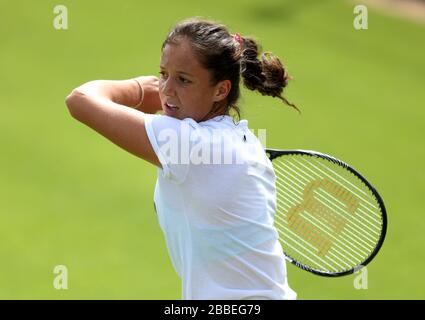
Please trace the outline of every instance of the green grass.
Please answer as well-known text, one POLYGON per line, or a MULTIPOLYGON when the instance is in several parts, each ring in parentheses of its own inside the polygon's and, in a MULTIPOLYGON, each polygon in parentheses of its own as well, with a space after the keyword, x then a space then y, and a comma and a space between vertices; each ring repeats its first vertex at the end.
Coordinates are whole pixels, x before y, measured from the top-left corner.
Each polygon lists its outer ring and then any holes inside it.
POLYGON ((424 162, 425 92, 424 27, 401 19, 389 18, 369 9, 369 30, 355 31, 352 26, 354 16, 352 5, 338 1, 235 0, 150 2, 146 1, 62 1, 68 8, 70 29, 60 31, 53 28, 55 1, 35 2, 18 0, 0 3, 0 103, 2 114, 0 118, 0 195, 0 298, 17 299, 104 299, 180 299, 180 282, 172 267, 153 208, 154 168, 123 151, 71 118, 64 104, 64 97, 77 85, 93 79, 122 79, 144 74, 157 74, 161 44, 169 28, 180 19, 198 15, 221 21, 234 32, 258 37, 264 49, 280 56, 294 77, 287 90, 286 96, 303 110, 301 116, 275 100, 245 91, 241 102, 243 113, 253 129, 267 128, 267 146, 279 148, 300 148, 316 150, 331 154, 351 164, 368 178, 382 194, 388 210, 389 224, 387 239, 379 255, 370 265, 367 291, 353 288, 354 275, 338 279, 320 278, 288 265, 289 281, 301 299, 425 299, 425 280, 421 273, 425 266, 424 242, 423 195, 425 176, 421 166, 424 162), (69 274, 69 290, 53 289, 53 267, 66 264, 69 274))

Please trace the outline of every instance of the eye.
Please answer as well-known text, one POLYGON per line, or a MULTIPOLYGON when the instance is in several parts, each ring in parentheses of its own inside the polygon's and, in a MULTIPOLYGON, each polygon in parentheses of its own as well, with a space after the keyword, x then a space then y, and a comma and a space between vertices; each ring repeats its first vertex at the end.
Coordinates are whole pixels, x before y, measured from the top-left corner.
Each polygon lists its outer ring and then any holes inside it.
POLYGON ((188 84, 192 82, 182 77, 178 78, 181 79, 179 80, 185 84, 188 84))
POLYGON ((160 78, 165 79, 167 78, 167 74, 163 71, 160 71, 159 74, 160 74, 160 78))

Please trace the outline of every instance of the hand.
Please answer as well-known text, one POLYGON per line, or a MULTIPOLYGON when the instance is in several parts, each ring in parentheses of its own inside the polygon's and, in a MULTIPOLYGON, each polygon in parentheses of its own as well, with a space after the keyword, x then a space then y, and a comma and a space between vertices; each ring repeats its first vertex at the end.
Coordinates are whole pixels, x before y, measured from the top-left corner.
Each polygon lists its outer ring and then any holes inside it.
POLYGON ((158 77, 154 76, 142 76, 136 78, 139 83, 143 86, 144 92, 144 97, 142 105, 135 109, 147 113, 154 114, 158 111, 162 110, 162 107, 159 95, 159 81, 158 77))

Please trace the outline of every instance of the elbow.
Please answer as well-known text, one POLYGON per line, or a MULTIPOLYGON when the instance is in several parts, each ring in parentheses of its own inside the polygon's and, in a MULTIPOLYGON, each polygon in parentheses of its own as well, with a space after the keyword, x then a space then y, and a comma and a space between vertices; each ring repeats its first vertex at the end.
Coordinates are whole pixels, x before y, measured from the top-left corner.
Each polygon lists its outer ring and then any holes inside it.
POLYGON ((81 110, 81 108, 83 104, 83 99, 85 98, 85 94, 78 90, 79 89, 75 89, 66 97, 65 101, 66 107, 67 105, 68 110, 72 117, 78 119, 78 115, 81 110))

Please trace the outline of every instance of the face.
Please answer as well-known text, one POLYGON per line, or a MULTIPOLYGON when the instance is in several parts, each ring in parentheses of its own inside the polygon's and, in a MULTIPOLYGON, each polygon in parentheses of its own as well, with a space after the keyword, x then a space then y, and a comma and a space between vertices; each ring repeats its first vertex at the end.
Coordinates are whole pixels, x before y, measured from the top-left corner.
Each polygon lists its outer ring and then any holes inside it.
POLYGON ((197 121, 206 120, 216 115, 207 116, 213 107, 215 102, 223 101, 230 90, 230 81, 226 80, 220 82, 216 85, 212 86, 210 81, 211 77, 209 71, 201 66, 194 54, 188 39, 182 39, 176 44, 168 44, 164 47, 161 58, 160 66, 159 92, 164 114, 178 119, 191 118, 197 121))

